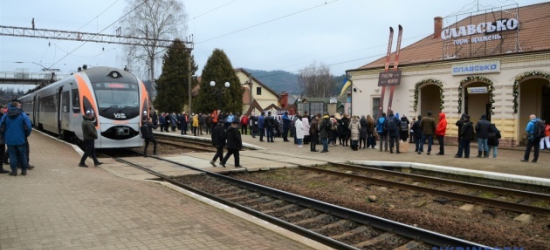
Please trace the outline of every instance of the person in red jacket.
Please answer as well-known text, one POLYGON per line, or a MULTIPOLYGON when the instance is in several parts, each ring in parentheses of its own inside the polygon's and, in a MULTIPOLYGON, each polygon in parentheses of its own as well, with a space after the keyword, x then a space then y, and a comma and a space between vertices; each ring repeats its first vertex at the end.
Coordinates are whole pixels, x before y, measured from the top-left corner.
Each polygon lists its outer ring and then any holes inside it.
POLYGON ((439 144, 439 153, 436 155, 444 155, 444 137, 446 133, 447 122, 445 118, 445 113, 441 112, 439 115, 439 122, 435 131, 435 135, 437 136, 439 144))

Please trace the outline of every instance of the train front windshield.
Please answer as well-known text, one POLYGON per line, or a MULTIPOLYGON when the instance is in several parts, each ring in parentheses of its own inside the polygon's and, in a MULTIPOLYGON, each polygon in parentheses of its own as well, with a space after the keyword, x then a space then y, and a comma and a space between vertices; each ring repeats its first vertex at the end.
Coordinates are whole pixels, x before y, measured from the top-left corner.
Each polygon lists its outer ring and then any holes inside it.
POLYGON ((93 83, 94 90, 98 105, 99 113, 101 116, 112 119, 129 119, 139 115, 139 97, 138 86, 137 84, 123 83, 117 83, 108 82, 104 83, 93 83))

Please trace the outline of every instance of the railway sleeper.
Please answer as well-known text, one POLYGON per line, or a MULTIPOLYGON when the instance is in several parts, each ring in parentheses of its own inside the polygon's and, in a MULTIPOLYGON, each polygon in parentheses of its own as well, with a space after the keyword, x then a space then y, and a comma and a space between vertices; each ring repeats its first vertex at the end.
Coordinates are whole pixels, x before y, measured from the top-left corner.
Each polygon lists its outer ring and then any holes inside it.
POLYGON ((261 204, 258 207, 258 209, 263 210, 261 209, 277 207, 282 205, 286 203, 282 200, 278 199, 274 199, 269 202, 261 204))
POLYGON ((258 198, 245 201, 241 202, 241 205, 246 205, 251 207, 254 208, 258 207, 258 206, 267 202, 271 202, 272 200, 272 198, 268 196, 259 196, 258 198))
POLYGON ((381 243, 393 236, 391 233, 385 233, 380 235, 379 235, 366 241, 361 242, 353 245, 358 248, 362 248, 369 249, 367 248, 381 243))
POLYGON ((312 209, 308 208, 305 208, 298 211, 286 214, 282 217, 289 219, 290 218, 300 217, 304 217, 311 218, 310 214, 317 214, 318 212, 312 209))
POLYGON ((342 219, 327 225, 325 225, 319 228, 312 229, 312 231, 316 232, 320 232, 326 230, 331 230, 329 229, 340 227, 346 224, 347 223, 351 223, 349 222, 351 221, 342 219))
POLYGON ((246 193, 248 194, 239 195, 239 196, 224 198, 227 200, 233 202, 241 203, 241 201, 244 202, 246 202, 250 200, 254 200, 260 197, 257 193, 246 193))
POLYGON ((241 189, 237 190, 233 191, 235 192, 231 192, 220 194, 215 194, 218 196, 222 198, 227 199, 238 196, 241 196, 245 194, 248 194, 248 191, 241 189))
POLYGON ((403 245, 399 246, 400 247, 393 249, 396 250, 414 250, 419 248, 423 245, 422 244, 416 241, 410 241, 403 245))
POLYGON ((317 216, 312 218, 302 220, 294 223, 295 225, 300 226, 306 225, 310 223, 317 223, 330 216, 326 214, 321 214, 317 216))
POLYGON ((294 209, 299 208, 299 206, 294 204, 289 204, 287 205, 279 208, 268 210, 262 211, 263 213, 270 214, 278 213, 283 212, 287 210, 291 210, 294 209))
POLYGON ((361 226, 354 229, 341 234, 340 235, 330 236, 329 237, 336 240, 339 240, 350 237, 351 236, 359 234, 368 230, 369 229, 365 226, 361 226))

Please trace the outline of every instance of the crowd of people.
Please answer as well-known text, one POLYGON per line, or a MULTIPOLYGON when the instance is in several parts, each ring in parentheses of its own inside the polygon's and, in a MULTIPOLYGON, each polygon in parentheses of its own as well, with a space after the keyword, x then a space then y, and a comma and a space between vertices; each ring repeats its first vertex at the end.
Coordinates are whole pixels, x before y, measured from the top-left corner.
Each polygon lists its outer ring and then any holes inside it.
MULTIPOLYGON (((414 152, 418 154, 425 153, 429 156, 432 152, 432 147, 436 139, 439 147, 436 155, 445 155, 445 136, 448 125, 445 113, 438 113, 437 124, 431 111, 427 112, 425 116, 418 115, 410 120, 406 115, 400 115, 390 110, 376 120, 370 115, 360 117, 355 115, 351 117, 347 114, 311 114, 298 112, 294 115, 289 115, 287 111, 280 115, 274 115, 270 112, 261 112, 258 116, 253 112, 250 116, 214 111, 211 115, 199 113, 188 116, 184 111, 181 115, 164 113, 159 116, 161 131, 167 131, 170 124, 174 132, 178 127, 182 134, 187 134, 187 123, 191 123, 193 136, 211 133, 214 129, 215 124, 220 121, 224 129, 229 128, 231 123, 235 122, 240 130, 241 134, 249 134, 254 138, 259 137, 259 142, 273 143, 277 137, 282 138, 283 142, 290 142, 289 136, 293 137, 294 144, 301 148, 308 144, 311 152, 319 152, 316 145, 322 145, 321 153, 327 153, 329 146, 339 145, 349 147, 354 151, 367 148, 376 148, 380 151, 399 154, 410 143, 414 143, 414 152), (423 144, 427 144, 426 152, 423 144)), ((477 158, 487 158, 492 154, 493 159, 497 157, 499 141, 501 137, 501 131, 483 115, 476 124, 471 123, 469 114, 462 114, 461 118, 455 123, 458 131, 458 149, 454 156, 456 158, 470 158, 470 143, 476 138, 478 147, 477 158)), ((538 160, 539 149, 550 149, 550 124, 546 123, 531 115, 526 131, 527 137, 527 144, 524 161, 528 160, 531 149, 535 149, 533 163, 538 160)))

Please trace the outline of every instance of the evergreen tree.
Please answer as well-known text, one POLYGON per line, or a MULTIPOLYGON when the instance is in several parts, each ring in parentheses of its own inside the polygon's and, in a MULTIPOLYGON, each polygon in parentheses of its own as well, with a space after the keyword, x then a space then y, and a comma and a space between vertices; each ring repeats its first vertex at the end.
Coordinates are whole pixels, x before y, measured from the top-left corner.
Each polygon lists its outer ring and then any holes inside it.
POLYGON ((202 72, 199 93, 194 104, 194 112, 200 112, 211 113, 214 109, 219 109, 225 112, 241 113, 242 111, 243 103, 242 98, 244 91, 241 86, 241 84, 229 59, 223 50, 215 49, 207 61, 202 72), (229 82, 230 86, 227 88, 224 86, 225 82, 229 82), (213 87, 210 85, 211 80, 217 84, 213 87))
MULTIPOLYGON (((186 49, 185 44, 177 38, 168 49, 163 58, 163 64, 161 76, 159 78, 156 83, 157 96, 154 101, 155 110, 156 109, 162 112, 182 112, 185 104, 188 103, 188 74, 194 75, 198 68, 194 61, 194 57, 191 55, 191 60, 192 64, 191 68, 191 72, 188 72, 188 63, 190 52, 190 50, 186 49)), ((193 77, 191 84, 192 87, 197 84, 196 78, 193 77)))

